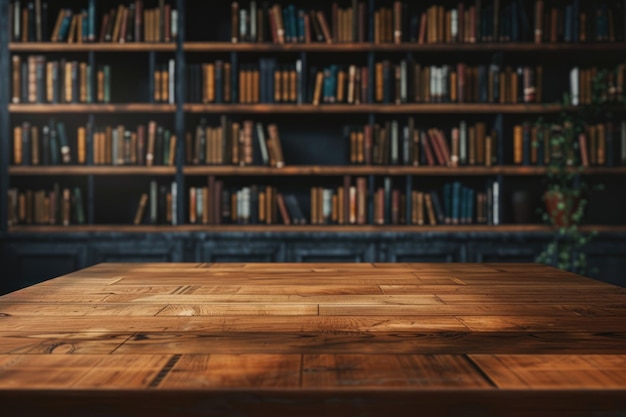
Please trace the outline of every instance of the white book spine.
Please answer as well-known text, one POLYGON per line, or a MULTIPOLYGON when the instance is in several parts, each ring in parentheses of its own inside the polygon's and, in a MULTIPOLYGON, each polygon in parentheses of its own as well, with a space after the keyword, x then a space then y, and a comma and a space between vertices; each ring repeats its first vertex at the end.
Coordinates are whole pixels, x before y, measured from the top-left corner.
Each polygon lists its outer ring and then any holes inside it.
POLYGON ((461 121, 459 129, 459 161, 461 165, 467 164, 467 125, 465 121, 461 121))
POLYGON ((401 103, 406 103, 407 101, 408 84, 407 79, 407 62, 403 59, 401 62, 401 71, 400 88, 400 92, 401 98, 400 96, 401 103))
POLYGON ((172 220, 172 225, 177 225, 177 184, 176 182, 172 182, 171 187, 171 198, 172 210, 171 208, 172 217, 171 222, 172 220))
POLYGON ((570 84, 571 102, 573 106, 577 106, 579 103, 579 67, 574 67, 570 73, 570 84))
POLYGON ((175 75, 176 77, 175 70, 175 60, 171 59, 169 61, 169 69, 168 67, 169 75, 168 91, 169 95, 169 104, 174 104, 175 102, 175 75))

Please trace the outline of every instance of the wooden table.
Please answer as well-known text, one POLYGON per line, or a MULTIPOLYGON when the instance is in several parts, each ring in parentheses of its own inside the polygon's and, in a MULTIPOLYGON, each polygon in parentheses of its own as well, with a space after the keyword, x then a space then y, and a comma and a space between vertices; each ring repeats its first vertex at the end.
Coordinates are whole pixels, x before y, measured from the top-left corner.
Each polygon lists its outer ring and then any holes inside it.
POLYGON ((621 416, 626 416, 626 290, 541 265, 505 264, 101 264, 0 297, 0 413, 4 416, 81 416, 94 415, 199 416, 398 416, 621 416))

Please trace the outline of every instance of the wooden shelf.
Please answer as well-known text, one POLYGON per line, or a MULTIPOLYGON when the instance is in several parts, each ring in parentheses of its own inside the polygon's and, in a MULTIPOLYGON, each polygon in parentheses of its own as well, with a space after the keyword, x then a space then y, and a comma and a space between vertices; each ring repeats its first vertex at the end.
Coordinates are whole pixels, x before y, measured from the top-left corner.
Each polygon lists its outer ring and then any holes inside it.
MULTIPOLYGON (((148 233, 181 232, 191 233, 195 232, 228 233, 232 232, 253 233, 362 233, 431 233, 436 232, 449 233, 549 233, 556 230, 550 226, 538 224, 508 225, 495 226, 485 225, 453 225, 419 226, 394 225, 384 226, 362 225, 194 225, 187 224, 179 226, 161 225, 72 225, 68 226, 50 225, 19 225, 9 227, 9 233, 148 233)), ((580 227, 581 231, 589 232, 594 230, 600 233, 626 233, 626 225, 611 226, 605 225, 589 225, 580 227)))
MULTIPOLYGON (((182 169, 185 175, 251 176, 330 176, 353 175, 357 176, 376 175, 382 175, 443 176, 482 176, 501 175, 534 176, 544 175, 548 172, 546 167, 512 166, 465 166, 457 167, 433 166, 367 166, 363 165, 323 166, 316 165, 306 166, 288 166, 281 168, 275 168, 263 166, 200 165, 202 166, 186 166, 182 169)), ((177 169, 172 166, 73 166, 59 165, 61 166, 9 166, 9 174, 15 176, 74 175, 124 175, 147 176, 164 176, 175 175, 177 169)), ((588 168, 581 173, 587 175, 626 175, 626 166, 618 167, 594 167, 588 168)))
POLYGON ((81 43, 53 42, 39 42, 41 43, 31 42, 24 43, 18 42, 9 43, 9 50, 13 52, 87 52, 91 51, 98 52, 148 52, 152 51, 159 52, 176 51, 176 43, 81 43))
POLYGON ((62 166, 13 166, 9 167, 9 174, 16 176, 32 176, 55 175, 124 175, 147 176, 167 176, 176 174, 176 168, 171 166, 155 166, 151 167, 143 166, 62 166))
MULTIPOLYGON (((192 113, 264 114, 366 114, 370 113, 391 114, 492 114, 500 113, 509 114, 522 114, 557 113, 565 109, 559 104, 504 104, 482 103, 421 103, 419 104, 362 104, 358 105, 338 104, 328 104, 316 106, 309 104, 184 104, 184 111, 192 113)), ((61 104, 9 104, 9 112, 15 114, 79 113, 174 113, 177 105, 167 104, 137 103, 117 104, 61 104)), ((610 108, 611 110, 626 111, 626 106, 610 108)))
POLYGON ((311 43, 307 44, 301 43, 278 44, 270 43, 238 43, 234 44, 229 42, 185 42, 183 48, 188 52, 297 52, 318 52, 331 53, 364 52, 374 51, 379 52, 484 52, 506 51, 515 52, 564 52, 562 53, 581 51, 623 51, 626 47, 626 43, 545 43, 541 44, 529 43, 485 43, 467 44, 451 43, 427 44, 407 43, 399 44, 347 43, 338 43, 334 44, 320 43, 311 43))
POLYGON ((156 113, 174 113, 176 109, 176 105, 164 104, 140 103, 116 104, 71 104, 62 103, 58 104, 9 104, 9 112, 16 114, 36 114, 59 113, 108 113, 119 112, 156 113))
POLYGON ((560 104, 502 104, 480 103, 421 103, 417 104, 362 104, 358 105, 340 104, 328 104, 315 106, 310 104, 184 104, 185 111, 192 113, 240 113, 273 114, 281 113, 286 114, 354 114, 369 113, 392 114, 461 114, 474 113, 478 114, 509 113, 525 114, 530 113, 556 113, 564 109, 560 104))
MULTIPOLYGON (((619 42, 613 43, 544 43, 540 44, 530 43, 479 43, 471 44, 449 43, 427 44, 407 43, 399 44, 347 43, 328 44, 324 43, 294 43, 284 44, 260 43, 199 42, 184 42, 183 49, 188 52, 318 52, 330 53, 367 52, 371 51, 382 52, 491 52, 499 51, 506 52, 539 52, 564 53, 582 51, 623 51, 626 47, 626 43, 619 42)), ((140 52, 174 52, 177 48, 176 43, 148 43, 144 42, 136 43, 99 43, 35 42, 11 42, 8 49, 12 52, 140 52)))

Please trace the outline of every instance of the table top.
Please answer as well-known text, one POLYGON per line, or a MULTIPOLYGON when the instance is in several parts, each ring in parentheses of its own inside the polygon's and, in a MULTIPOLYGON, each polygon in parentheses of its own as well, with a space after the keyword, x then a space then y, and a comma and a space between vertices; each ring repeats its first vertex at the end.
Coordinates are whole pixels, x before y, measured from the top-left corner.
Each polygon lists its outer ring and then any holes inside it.
POLYGON ((344 415, 415 415, 416 410, 427 410, 426 415, 582 416, 591 414, 624 417, 626 413, 626 289, 536 264, 168 264, 101 264, 0 297, 0 402, 4 410, 19 409, 21 415, 85 416, 86 410, 98 410, 99 415, 146 415, 153 416, 240 415, 295 416, 344 415))

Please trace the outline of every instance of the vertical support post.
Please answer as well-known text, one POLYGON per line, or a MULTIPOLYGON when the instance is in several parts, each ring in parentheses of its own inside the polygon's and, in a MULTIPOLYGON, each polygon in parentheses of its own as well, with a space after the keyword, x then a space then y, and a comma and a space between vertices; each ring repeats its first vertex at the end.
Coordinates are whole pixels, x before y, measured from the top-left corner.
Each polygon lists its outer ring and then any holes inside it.
POLYGON ((185 32, 186 34, 185 17, 186 13, 184 0, 177 0, 178 18, 178 34, 176 42, 175 71, 175 84, 176 96, 175 100, 176 110, 175 120, 176 134, 178 139, 176 146, 176 170, 175 181, 177 185, 176 216, 176 223, 179 225, 184 222, 185 204, 185 179, 183 170, 185 162, 185 135, 186 131, 185 122, 185 78, 186 70, 184 44, 185 32))
MULTIPOLYGON (((89 175, 87 178, 87 224, 94 224, 95 212, 95 179, 94 175, 89 175)), ((87 137, 87 165, 94 165, 94 148, 93 137, 95 129, 95 115, 91 112, 88 116, 87 137)), ((93 51, 89 51, 88 56, 88 62, 91 69, 91 78, 86 82, 90 83, 92 92, 91 97, 93 103, 95 95, 95 74, 97 74, 95 52, 93 51)))
POLYGON ((3 202, 0 206, 0 232, 6 232, 8 229, 8 207, 6 200, 9 187, 9 173, 8 169, 10 160, 9 158, 10 148, 9 144, 10 130, 9 98, 11 93, 10 90, 10 71, 9 38, 8 27, 9 17, 8 15, 9 1, 0 1, 0 201, 3 202))

